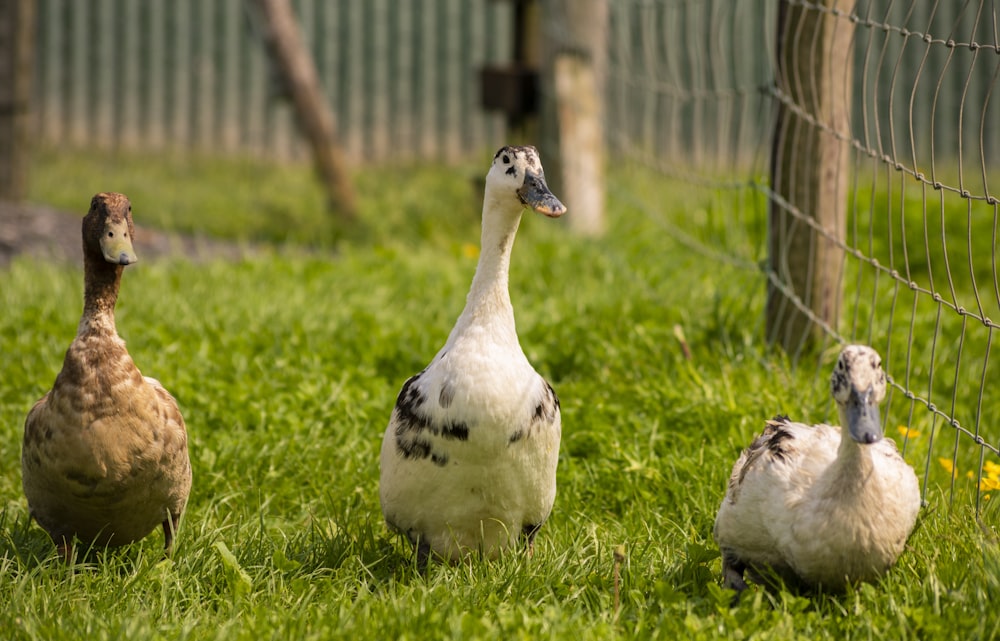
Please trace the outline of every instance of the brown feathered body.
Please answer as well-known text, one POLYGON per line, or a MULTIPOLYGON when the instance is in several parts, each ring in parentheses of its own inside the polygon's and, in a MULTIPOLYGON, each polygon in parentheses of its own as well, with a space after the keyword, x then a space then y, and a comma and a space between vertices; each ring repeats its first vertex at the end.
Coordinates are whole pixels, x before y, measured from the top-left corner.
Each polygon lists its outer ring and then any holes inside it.
POLYGON ((130 244, 134 231, 128 199, 120 194, 97 194, 83 223, 85 278, 85 304, 77 335, 66 352, 63 366, 51 390, 30 410, 25 425, 22 455, 23 486, 31 515, 48 533, 69 561, 74 537, 86 545, 119 546, 141 539, 161 524, 168 549, 190 492, 191 476, 185 424, 175 400, 156 379, 141 376, 116 329, 114 313, 123 267, 136 260, 130 244))

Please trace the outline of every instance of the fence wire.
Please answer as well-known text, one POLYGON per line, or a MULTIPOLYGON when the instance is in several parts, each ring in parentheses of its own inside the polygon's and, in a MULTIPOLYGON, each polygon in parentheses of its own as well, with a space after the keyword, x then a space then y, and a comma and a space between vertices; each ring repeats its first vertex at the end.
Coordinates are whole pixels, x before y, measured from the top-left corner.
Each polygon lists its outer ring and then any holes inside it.
POLYGON ((994 390, 1000 367, 990 353, 1000 322, 998 263, 1000 121, 1000 7, 992 0, 861 0, 856 3, 789 0, 788 4, 834 18, 839 28, 853 28, 850 129, 837 129, 815 105, 800 103, 777 86, 777 2, 748 3, 737 0, 630 0, 612 3, 608 74, 609 101, 606 125, 614 155, 630 167, 684 187, 732 195, 731 227, 725 238, 697 235, 684 227, 684 212, 669 212, 652 200, 637 204, 681 245, 739 268, 753 270, 819 326, 831 345, 862 341, 879 349, 892 387, 883 410, 909 461, 916 461, 925 496, 931 484, 945 488, 951 503, 960 491, 972 497, 977 513, 1000 486, 1000 396, 994 390), (777 106, 782 105, 808 126, 840 140, 850 155, 846 237, 835 235, 773 191, 768 177, 777 106), (767 267, 766 208, 776 206, 843 252, 841 316, 835 325, 818 318, 780 275, 767 267), (750 191, 763 205, 742 197, 750 191))

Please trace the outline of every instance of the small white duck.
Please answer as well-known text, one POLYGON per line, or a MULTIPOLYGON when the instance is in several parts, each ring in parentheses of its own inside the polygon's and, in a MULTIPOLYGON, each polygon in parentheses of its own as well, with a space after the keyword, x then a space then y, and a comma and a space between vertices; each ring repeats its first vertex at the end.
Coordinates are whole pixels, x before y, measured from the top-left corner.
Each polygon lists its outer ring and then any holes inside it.
POLYGON ((496 153, 486 179, 482 221, 481 254, 465 307, 443 347, 423 371, 404 382, 383 439, 380 457, 380 498, 384 517, 391 528, 406 535, 415 547, 419 566, 424 569, 430 556, 454 562, 478 550, 489 558, 523 540, 530 550, 535 534, 552 511, 556 490, 556 470, 561 433, 560 404, 552 387, 532 368, 519 345, 508 287, 509 262, 515 235, 525 206, 552 218, 562 215, 566 209, 547 187, 537 151, 531 146, 505 146, 496 153))
POLYGON ((831 392, 837 404, 842 427, 802 425, 780 416, 767 422, 765 429, 737 459, 715 523, 714 535, 721 552, 724 585, 739 592, 745 589, 744 569, 755 582, 766 583, 769 571, 787 580, 829 590, 843 590, 848 583, 876 580, 896 562, 912 529, 922 502, 915 471, 904 461, 892 440, 883 437, 878 407, 886 393, 886 378, 878 352, 866 346, 853 345, 843 348, 831 378, 831 392))
POLYGON ((51 537, 64 560, 72 563, 74 538, 89 546, 121 546, 145 537, 157 526, 162 525, 165 549, 169 551, 191 488, 191 468, 188 455, 186 428, 176 402, 157 380, 141 376, 116 330, 114 313, 123 269, 137 260, 132 244, 134 229, 128 197, 117 193, 95 194, 82 226, 85 279, 84 309, 76 336, 69 347, 52 389, 32 407, 25 422, 22 455, 22 481, 31 516, 51 537))

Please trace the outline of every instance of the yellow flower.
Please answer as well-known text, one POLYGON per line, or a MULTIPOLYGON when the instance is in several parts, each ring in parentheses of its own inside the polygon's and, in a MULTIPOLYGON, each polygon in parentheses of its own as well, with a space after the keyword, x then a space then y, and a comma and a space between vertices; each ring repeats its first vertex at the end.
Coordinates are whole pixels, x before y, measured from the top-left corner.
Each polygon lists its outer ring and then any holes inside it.
POLYGON ((469 243, 463 243, 461 246, 461 252, 464 257, 468 259, 473 259, 478 258, 479 254, 479 246, 469 243))
POLYGON ((943 467, 951 474, 953 478, 957 475, 957 471, 952 460, 947 458, 940 457, 938 460, 942 467, 943 467))
POLYGON ((986 461, 983 466, 983 470, 986 475, 991 478, 996 479, 1000 479, 1000 465, 992 461, 986 461))
POLYGON ((905 426, 901 425, 897 427, 898 432, 905 438, 916 438, 920 436, 920 433, 915 430, 910 429, 905 426))
POLYGON ((983 478, 980 483, 980 491, 989 491, 1000 490, 1000 480, 993 478, 983 478))

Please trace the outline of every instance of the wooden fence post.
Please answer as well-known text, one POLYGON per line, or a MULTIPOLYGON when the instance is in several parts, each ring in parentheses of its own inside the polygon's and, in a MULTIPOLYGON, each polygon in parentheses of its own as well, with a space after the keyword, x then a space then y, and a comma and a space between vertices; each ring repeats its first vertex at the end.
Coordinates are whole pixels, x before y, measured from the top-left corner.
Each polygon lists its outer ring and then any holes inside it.
POLYGON ((318 173, 326 190, 331 210, 339 213, 342 219, 350 221, 356 217, 356 199, 353 187, 348 176, 343 152, 337 141, 334 116, 322 94, 315 65, 302 37, 290 0, 250 0, 259 13, 270 58, 277 67, 291 97, 300 129, 310 146, 318 173))
POLYGON ((35 0, 0 0, 0 200, 21 201, 26 195, 29 158, 30 95, 32 83, 35 40, 35 0))
POLYGON ((558 149, 557 160, 554 164, 554 185, 569 210, 568 223, 573 230, 586 235, 601 235, 605 229, 605 173, 604 108, 606 61, 608 46, 609 14, 608 0, 547 0, 548 7, 544 43, 547 49, 546 64, 542 77, 549 89, 542 91, 545 132, 544 147, 558 149))
POLYGON ((823 0, 809 4, 780 0, 778 9, 776 90, 778 107, 771 157, 771 183, 774 194, 769 203, 769 275, 766 312, 768 341, 780 344, 792 356, 821 337, 824 325, 836 330, 840 310, 848 184, 852 66, 853 22, 832 12, 851 13, 855 0, 823 0), (796 305, 796 298, 806 310, 796 305))

